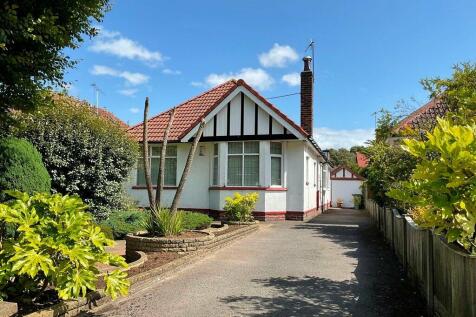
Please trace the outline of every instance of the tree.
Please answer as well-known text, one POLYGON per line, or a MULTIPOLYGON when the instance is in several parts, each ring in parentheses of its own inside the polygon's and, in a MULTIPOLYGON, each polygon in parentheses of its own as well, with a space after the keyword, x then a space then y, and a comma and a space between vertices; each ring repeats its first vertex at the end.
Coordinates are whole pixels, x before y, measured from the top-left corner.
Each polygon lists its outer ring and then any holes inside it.
POLYGON ((96 22, 100 22, 110 7, 107 0, 84 0, 80 1, 72 0, 53 1, 17 0, 6 0, 1 3, 0 16, 0 119, 7 117, 8 111, 12 109, 26 110, 35 108, 36 104, 41 104, 49 95, 41 92, 47 86, 66 86, 63 77, 66 69, 75 65, 75 61, 65 54, 64 48, 75 49, 83 42, 83 36, 94 37, 98 31, 92 26, 96 22))
POLYGON ((356 157, 355 152, 352 152, 344 148, 339 148, 341 149, 329 149, 330 158, 331 164, 335 167, 342 165, 349 167, 349 168, 357 173, 359 172, 359 169, 356 162, 356 157))
POLYGON ((97 115, 96 111, 87 104, 67 96, 56 95, 52 104, 39 107, 37 111, 30 113, 18 113, 19 129, 16 134, 32 142, 42 155, 44 163, 52 178, 52 189, 56 192, 67 194, 77 194, 90 206, 90 210, 98 220, 106 217, 111 209, 119 209, 124 207, 125 199, 123 184, 129 175, 131 169, 137 161, 138 149, 137 143, 128 136, 126 130, 117 122, 97 115))
POLYGON ((5 139, 0 140, 0 202, 6 198, 2 192, 5 190, 17 190, 30 193, 41 192, 50 192, 51 188, 51 178, 42 161, 41 155, 29 141, 10 137, 5 139))

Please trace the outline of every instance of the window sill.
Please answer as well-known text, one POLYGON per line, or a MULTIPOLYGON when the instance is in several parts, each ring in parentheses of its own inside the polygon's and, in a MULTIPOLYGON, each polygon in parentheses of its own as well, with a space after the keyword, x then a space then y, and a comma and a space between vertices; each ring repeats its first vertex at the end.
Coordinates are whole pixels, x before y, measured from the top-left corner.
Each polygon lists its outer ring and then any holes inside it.
POLYGON ((251 190, 270 191, 287 191, 287 188, 281 187, 273 187, 253 186, 211 186, 210 185, 209 190, 251 190))
MULTIPOLYGON (((147 186, 143 185, 136 185, 131 187, 133 188, 131 189, 147 189, 147 186)), ((164 186, 164 190, 172 190, 177 189, 177 186, 164 186)), ((157 185, 153 185, 152 188, 155 189, 157 188, 157 185)))

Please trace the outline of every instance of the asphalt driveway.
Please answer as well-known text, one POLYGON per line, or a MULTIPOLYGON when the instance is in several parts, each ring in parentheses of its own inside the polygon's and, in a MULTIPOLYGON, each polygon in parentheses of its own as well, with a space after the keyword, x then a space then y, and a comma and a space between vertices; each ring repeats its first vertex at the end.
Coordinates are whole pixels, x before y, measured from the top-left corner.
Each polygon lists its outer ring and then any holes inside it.
POLYGON ((370 225, 368 215, 362 211, 335 209, 308 222, 263 223, 261 229, 187 268, 173 277, 161 282, 153 282, 125 299, 117 301, 99 311, 104 316, 313 316, 422 316, 424 312, 423 301, 406 281, 396 258, 370 225))

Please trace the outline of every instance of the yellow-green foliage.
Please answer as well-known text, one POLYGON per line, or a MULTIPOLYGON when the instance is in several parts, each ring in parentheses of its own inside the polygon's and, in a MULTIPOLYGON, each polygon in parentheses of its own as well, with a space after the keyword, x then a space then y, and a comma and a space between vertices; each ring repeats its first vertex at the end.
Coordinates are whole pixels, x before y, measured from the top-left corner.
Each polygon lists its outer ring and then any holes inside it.
MULTIPOLYGON (((113 240, 107 239, 99 227, 93 223, 91 215, 85 211, 88 207, 79 197, 56 194, 36 194, 32 196, 16 191, 6 192, 16 199, 0 205, 0 220, 15 229, 14 237, 8 237, 3 241, 0 253, 0 294, 3 299, 15 300, 19 297, 35 298, 39 294, 47 287, 53 288, 61 299, 72 299, 85 296, 87 292, 96 288, 98 270, 95 266, 98 262, 119 267, 127 267, 125 260, 121 257, 107 253, 104 248, 113 244, 113 240)), ((105 276, 106 293, 114 299, 120 294, 127 294, 129 284, 126 273, 116 270, 105 276)))
POLYGON ((419 161, 409 181, 401 183, 398 189, 392 190, 387 194, 391 197, 420 209, 417 213, 417 222, 427 227, 434 228, 436 232, 444 234, 449 242, 456 242, 472 253, 476 252, 475 226, 476 220, 476 124, 458 125, 447 120, 439 119, 435 129, 427 134, 427 139, 423 141, 411 139, 405 140, 405 150, 415 156, 419 161))
POLYGON ((243 195, 239 193, 235 193, 233 197, 226 197, 224 209, 228 218, 231 220, 242 221, 252 221, 253 219, 252 212, 255 208, 257 202, 259 198, 259 194, 255 192, 243 195))

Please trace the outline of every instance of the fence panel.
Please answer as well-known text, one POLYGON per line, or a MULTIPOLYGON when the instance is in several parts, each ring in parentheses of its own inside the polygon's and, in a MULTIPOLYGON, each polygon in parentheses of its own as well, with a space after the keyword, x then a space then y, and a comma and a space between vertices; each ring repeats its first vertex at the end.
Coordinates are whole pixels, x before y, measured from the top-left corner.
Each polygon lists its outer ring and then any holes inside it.
POLYGON ((406 242, 405 221, 404 217, 400 215, 400 214, 397 210, 393 210, 393 244, 395 252, 397 256, 403 265, 406 270, 406 251, 405 253, 406 246, 406 242))

